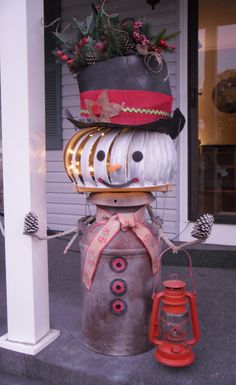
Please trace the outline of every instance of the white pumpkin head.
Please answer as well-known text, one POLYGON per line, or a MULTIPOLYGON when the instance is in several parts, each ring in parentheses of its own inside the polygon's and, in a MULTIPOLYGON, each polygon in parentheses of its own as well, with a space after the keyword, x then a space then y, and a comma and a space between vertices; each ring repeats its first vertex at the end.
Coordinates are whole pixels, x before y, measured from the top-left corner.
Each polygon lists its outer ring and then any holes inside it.
POLYGON ((77 186, 79 191, 96 191, 139 190, 159 189, 160 186, 165 186, 170 182, 176 168, 176 151, 172 140, 167 134, 151 131, 132 128, 115 129, 97 128, 82 129, 72 137, 67 144, 64 155, 65 167, 70 178, 77 186))

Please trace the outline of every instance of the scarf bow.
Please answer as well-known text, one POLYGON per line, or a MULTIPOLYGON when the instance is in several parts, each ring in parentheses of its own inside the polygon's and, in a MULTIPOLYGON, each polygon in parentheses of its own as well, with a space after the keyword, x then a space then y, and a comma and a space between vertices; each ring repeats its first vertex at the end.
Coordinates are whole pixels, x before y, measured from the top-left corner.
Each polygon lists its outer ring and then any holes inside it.
POLYGON ((141 207, 138 211, 129 213, 117 213, 113 215, 104 209, 98 208, 96 219, 97 224, 104 224, 104 225, 89 245, 86 251, 83 273, 83 282, 86 288, 90 291, 94 277, 101 253, 116 235, 120 231, 126 231, 131 230, 144 245, 151 259, 153 275, 158 271, 158 259, 160 252, 160 247, 158 242, 148 227, 144 224, 145 220, 144 214, 145 208, 141 207))

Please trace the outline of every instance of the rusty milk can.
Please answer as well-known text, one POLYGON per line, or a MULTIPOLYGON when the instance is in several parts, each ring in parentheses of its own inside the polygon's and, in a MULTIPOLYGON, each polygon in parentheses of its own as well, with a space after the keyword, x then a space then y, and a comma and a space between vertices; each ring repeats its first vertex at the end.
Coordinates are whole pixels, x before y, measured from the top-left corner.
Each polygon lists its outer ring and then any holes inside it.
MULTIPOLYGON (((123 217, 131 216, 142 227, 141 232, 145 229, 144 236, 150 243, 156 236, 154 226, 145 221, 145 206, 154 200, 152 193, 142 192, 134 193, 97 193, 91 194, 88 200, 97 206, 96 222, 92 224, 80 241, 83 281, 85 273, 85 261, 91 244, 95 241, 96 237, 102 237, 101 229, 104 228, 104 222, 109 228, 109 221, 117 220, 119 228, 115 235, 111 233, 111 239, 102 250, 97 263, 90 290, 83 285, 82 328, 82 337, 85 345, 90 349, 106 355, 118 356, 133 355, 144 352, 151 348, 148 338, 148 330, 152 301, 152 261, 146 248, 135 232, 135 227, 125 227, 124 223, 120 223, 117 216, 121 216, 121 222, 123 217)), ((160 247, 155 239, 156 243, 155 247, 160 247)))

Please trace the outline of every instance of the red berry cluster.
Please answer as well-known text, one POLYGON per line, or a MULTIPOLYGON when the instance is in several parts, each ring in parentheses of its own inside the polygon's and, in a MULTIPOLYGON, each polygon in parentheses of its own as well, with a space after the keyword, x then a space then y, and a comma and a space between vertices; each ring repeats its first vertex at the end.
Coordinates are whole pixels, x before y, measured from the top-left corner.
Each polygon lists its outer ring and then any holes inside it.
POLYGON ((176 47, 174 46, 169 46, 165 40, 163 39, 161 39, 159 43, 160 47, 164 49, 168 49, 169 48, 174 50, 176 47))
POLYGON ((77 44, 76 43, 77 48, 81 48, 89 42, 89 38, 88 37, 84 37, 82 38, 81 38, 77 44))
POLYGON ((148 52, 154 52, 161 53, 162 50, 167 50, 171 51, 175 49, 177 47, 168 45, 165 39, 163 38, 159 40, 154 42, 150 41, 150 40, 142 31, 143 24, 142 21, 135 21, 132 23, 133 31, 133 38, 136 44, 141 46, 148 50, 148 52))
POLYGON ((64 53, 60 50, 57 50, 56 52, 56 56, 60 59, 65 62, 69 65, 70 65, 74 63, 74 59, 69 58, 69 56, 64 53))
POLYGON ((136 21, 134 22, 133 23, 133 37, 136 43, 143 45, 141 46, 146 46, 150 44, 150 40, 142 33, 141 34, 140 28, 142 27, 143 23, 140 21, 136 21))

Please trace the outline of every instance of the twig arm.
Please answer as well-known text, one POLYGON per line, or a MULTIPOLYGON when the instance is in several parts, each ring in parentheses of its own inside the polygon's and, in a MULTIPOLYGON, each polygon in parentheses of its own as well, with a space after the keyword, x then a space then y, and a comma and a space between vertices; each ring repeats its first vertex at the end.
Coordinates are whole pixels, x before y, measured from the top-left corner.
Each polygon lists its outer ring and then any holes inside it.
POLYGON ((175 252, 176 245, 169 240, 165 235, 162 229, 160 227, 159 234, 159 238, 163 240, 167 246, 172 248, 173 252, 175 252))
POLYGON ((79 235, 79 231, 77 231, 73 236, 69 242, 67 244, 65 248, 63 253, 66 254, 74 242, 78 236, 79 235))
POLYGON ((189 246, 189 245, 196 244, 204 242, 204 240, 197 239, 189 242, 185 242, 181 244, 178 246, 176 245, 166 237, 162 229, 161 222, 161 220, 157 217, 154 215, 152 207, 149 205, 147 205, 147 210, 149 214, 150 218, 152 222, 153 223, 159 227, 158 230, 158 232, 159 240, 163 240, 167 246, 171 248, 173 253, 177 253, 180 250, 189 246))
POLYGON ((33 237, 38 239, 39 240, 46 240, 58 238, 68 235, 76 231, 77 231, 77 227, 74 227, 69 230, 62 232, 57 233, 49 236, 43 237, 39 235, 36 233, 31 234, 31 233, 24 232, 24 235, 29 235, 33 237))
POLYGON ((186 242, 183 243, 178 246, 175 246, 176 250, 177 253, 178 251, 178 250, 188 247, 190 245, 203 243, 206 240, 195 239, 197 240, 186 242))

